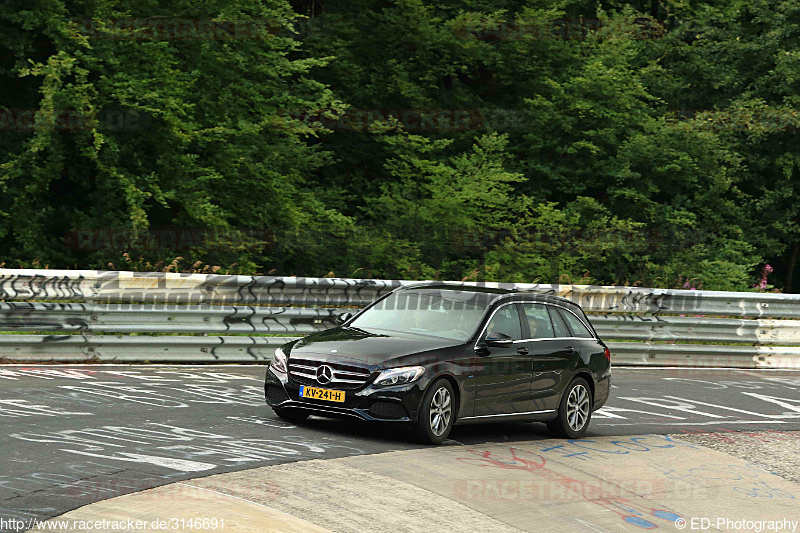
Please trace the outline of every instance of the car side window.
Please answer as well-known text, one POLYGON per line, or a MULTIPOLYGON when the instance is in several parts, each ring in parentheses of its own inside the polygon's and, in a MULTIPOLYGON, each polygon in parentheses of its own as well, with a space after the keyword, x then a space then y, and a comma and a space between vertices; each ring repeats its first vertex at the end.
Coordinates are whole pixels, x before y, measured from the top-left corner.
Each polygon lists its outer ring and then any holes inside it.
POLYGON ((506 305, 499 308, 494 314, 490 320, 486 329, 487 335, 491 333, 500 333, 508 336, 514 340, 521 340, 522 336, 521 325, 516 305, 506 305))
POLYGON ((563 316, 569 325, 574 337, 592 338, 593 336, 586 326, 572 313, 568 311, 559 310, 559 314, 563 316))
POLYGON ((553 327, 547 309, 544 304, 522 304, 524 312, 524 317, 529 325, 530 339, 549 338, 554 338, 553 327))
POLYGON ((554 327, 555 337, 570 337, 571 335, 568 329, 564 320, 560 315, 554 307, 548 306, 548 310, 551 317, 552 321, 554 327))

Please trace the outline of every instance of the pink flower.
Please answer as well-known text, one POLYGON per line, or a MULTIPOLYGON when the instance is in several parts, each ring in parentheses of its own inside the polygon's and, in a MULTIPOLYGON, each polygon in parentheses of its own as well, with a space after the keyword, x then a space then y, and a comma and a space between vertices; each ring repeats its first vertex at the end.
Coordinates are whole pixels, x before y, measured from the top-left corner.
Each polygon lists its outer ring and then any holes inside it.
POLYGON ((762 270, 761 277, 759 282, 753 285, 754 288, 758 287, 761 291, 768 289, 768 275, 774 270, 772 266, 767 263, 762 270))

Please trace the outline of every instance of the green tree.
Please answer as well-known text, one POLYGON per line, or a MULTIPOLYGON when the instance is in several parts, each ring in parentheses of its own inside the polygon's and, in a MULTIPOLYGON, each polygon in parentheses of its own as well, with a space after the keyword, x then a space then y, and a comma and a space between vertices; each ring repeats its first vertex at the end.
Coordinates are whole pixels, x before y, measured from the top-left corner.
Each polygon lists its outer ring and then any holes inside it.
MULTIPOLYGON (((64 237, 69 230, 115 228, 135 236, 153 226, 175 225, 217 229, 250 227, 267 228, 277 234, 336 216, 317 202, 306 180, 329 159, 325 152, 306 143, 322 129, 304 124, 285 111, 298 108, 340 108, 340 102, 310 74, 326 60, 296 57, 300 43, 274 30, 291 24, 297 17, 286 2, 251 0, 196 3, 118 2, 111 0, 92 3, 52 2, 33 4, 13 0, 0 10, 0 57, 4 57, 3 90, 0 105, 6 119, 19 110, 31 110, 36 119, 30 128, 5 132, 0 140, 0 180, 2 184, 0 248, 7 263, 25 264, 35 259, 55 265, 101 265, 121 252, 82 254, 66 248, 64 237), (65 116, 79 119, 72 126, 59 123, 65 116)), ((234 257, 242 269, 251 271, 271 255, 258 250, 271 242, 250 242, 246 250, 205 249, 207 262, 234 257)), ((272 255, 284 254, 283 241, 272 248, 272 255)), ((128 251, 137 252, 133 241, 128 251)))

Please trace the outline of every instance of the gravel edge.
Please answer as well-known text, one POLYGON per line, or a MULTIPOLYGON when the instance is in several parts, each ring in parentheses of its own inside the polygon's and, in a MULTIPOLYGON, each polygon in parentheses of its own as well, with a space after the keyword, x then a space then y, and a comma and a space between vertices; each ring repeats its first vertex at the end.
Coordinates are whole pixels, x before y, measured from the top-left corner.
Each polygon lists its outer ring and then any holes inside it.
POLYGON ((773 474, 800 485, 800 431, 788 431, 763 430, 759 431, 740 431, 684 433, 671 435, 672 438, 699 445, 727 454, 761 467, 773 474))

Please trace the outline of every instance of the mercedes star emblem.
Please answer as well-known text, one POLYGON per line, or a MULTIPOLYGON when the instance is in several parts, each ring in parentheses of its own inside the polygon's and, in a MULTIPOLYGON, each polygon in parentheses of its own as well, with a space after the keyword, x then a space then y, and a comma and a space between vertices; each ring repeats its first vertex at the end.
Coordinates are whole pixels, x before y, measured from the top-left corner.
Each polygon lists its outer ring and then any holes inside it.
POLYGON ((331 367, 327 365, 321 365, 316 372, 316 378, 318 382, 323 385, 327 384, 331 382, 333 378, 333 371, 331 367))

